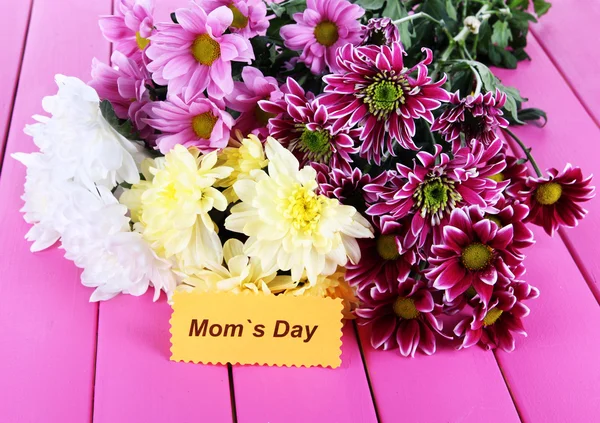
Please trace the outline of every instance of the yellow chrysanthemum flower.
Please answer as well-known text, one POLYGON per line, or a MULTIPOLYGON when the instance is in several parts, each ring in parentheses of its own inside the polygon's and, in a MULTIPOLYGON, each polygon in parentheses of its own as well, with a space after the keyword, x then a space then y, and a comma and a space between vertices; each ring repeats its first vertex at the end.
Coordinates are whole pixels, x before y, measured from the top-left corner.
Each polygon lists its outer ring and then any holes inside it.
POLYGON ((251 257, 260 258, 263 268, 274 268, 291 271, 292 279, 299 280, 305 272, 310 283, 316 283, 318 275, 333 274, 338 266, 344 266, 349 258, 355 264, 360 258, 360 251, 356 239, 373 237, 372 229, 368 221, 351 206, 343 205, 336 200, 317 194, 316 170, 309 166, 299 169, 299 162, 290 151, 281 146, 275 139, 269 138, 266 145, 266 154, 269 161, 267 173, 261 170, 253 170, 251 179, 237 180, 233 186, 241 201, 231 209, 231 215, 225 220, 225 227, 231 231, 243 233, 249 237, 245 245, 245 252, 251 257))
POLYGON ((223 245, 223 251, 225 266, 219 265, 193 271, 188 270, 191 274, 185 275, 183 283, 178 289, 187 291, 194 290, 206 292, 261 293, 267 295, 271 294, 270 283, 281 283, 277 281, 284 277, 278 276, 275 269, 263 269, 259 260, 255 258, 250 258, 244 254, 242 242, 236 239, 230 239, 223 245))
POLYGON ((218 159, 217 163, 220 165, 231 167, 233 170, 229 177, 218 181, 214 186, 228 188, 223 192, 229 202, 234 202, 239 199, 233 188, 233 184, 240 179, 250 179, 252 170, 259 170, 265 168, 269 162, 265 156, 263 146, 259 139, 254 135, 248 135, 248 137, 242 140, 239 147, 228 147, 222 150, 218 155, 218 159))
POLYGON ((219 265, 223 260, 222 246, 216 231, 216 227, 209 215, 212 208, 223 212, 228 204, 224 195, 213 187, 216 181, 226 178, 231 174, 233 168, 217 165, 217 152, 201 155, 196 148, 187 149, 178 145, 163 158, 155 159, 154 166, 148 169, 152 177, 140 184, 135 185, 121 197, 121 201, 128 206, 142 226, 141 232, 158 254, 168 259, 174 258, 181 270, 189 266, 202 267, 208 264, 219 265))
POLYGON ((127 207, 130 212, 131 218, 134 223, 140 222, 142 215, 142 194, 153 184, 151 184, 153 177, 152 173, 150 172, 150 168, 158 168, 160 161, 165 159, 157 159, 157 161, 153 159, 147 158, 142 161, 140 170, 143 177, 138 184, 134 184, 130 189, 125 189, 119 198, 119 202, 127 207))

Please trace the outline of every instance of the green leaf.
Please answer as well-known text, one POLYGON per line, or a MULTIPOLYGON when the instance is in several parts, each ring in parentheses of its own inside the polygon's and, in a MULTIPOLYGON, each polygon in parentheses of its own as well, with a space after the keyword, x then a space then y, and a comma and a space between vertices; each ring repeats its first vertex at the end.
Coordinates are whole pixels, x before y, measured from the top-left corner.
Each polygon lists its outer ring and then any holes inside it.
POLYGON ((382 8, 386 2, 386 0, 356 0, 354 3, 359 5, 365 9, 368 10, 378 10, 382 8))
POLYGON ((446 0, 446 11, 449 17, 453 20, 457 20, 457 12, 455 7, 453 3, 455 2, 452 0, 446 0))
POLYGON ((509 29, 508 21, 502 21, 498 20, 493 26, 493 31, 491 39, 492 43, 502 49, 506 48, 510 40, 512 40, 512 35, 509 29))
POLYGON ((543 110, 536 108, 526 108, 518 111, 518 118, 524 122, 531 121, 535 122, 542 127, 546 125, 547 121, 547 114, 543 110))
POLYGON ((107 100, 102 100, 100 103, 100 108, 102 115, 109 124, 120 134, 126 138, 132 140, 138 140, 138 134, 134 130, 133 126, 130 120, 123 120, 118 118, 111 103, 107 100))
POLYGON ((552 5, 548 2, 544 0, 533 0, 534 10, 537 16, 540 17, 547 13, 551 6, 552 5))

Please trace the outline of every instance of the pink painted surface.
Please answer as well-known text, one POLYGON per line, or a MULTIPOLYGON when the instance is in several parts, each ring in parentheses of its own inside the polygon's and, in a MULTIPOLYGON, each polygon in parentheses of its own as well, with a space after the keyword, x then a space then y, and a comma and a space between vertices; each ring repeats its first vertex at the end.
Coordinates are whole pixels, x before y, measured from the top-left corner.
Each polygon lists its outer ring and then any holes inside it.
MULTIPOLYGON (((549 114, 549 121, 543 130, 532 125, 513 129, 532 149, 532 153, 542 170, 548 167, 555 167, 562 170, 567 162, 580 166, 585 175, 592 174, 600 177, 600 163, 598 156, 600 141, 600 130, 590 118, 563 78, 545 54, 533 37, 529 37, 528 52, 533 60, 520 63, 517 72, 505 70, 495 70, 505 83, 520 87, 524 95, 529 98, 529 106, 542 108, 549 114)), ((572 252, 581 267, 596 298, 600 301, 600 244, 597 239, 600 232, 600 201, 596 199, 589 202, 584 206, 591 212, 577 227, 562 232, 573 247, 572 252)))
POLYGON ((170 343, 169 322, 171 310, 164 297, 156 303, 152 303, 152 295, 140 297, 121 296, 101 304, 99 314, 94 415, 94 421, 99 423, 128 422, 165 422, 169 421, 184 422, 226 422, 232 419, 227 366, 196 365, 189 363, 177 363, 169 361, 170 353, 170 343))
POLYGON ((571 0, 551 0, 552 6, 549 12, 532 29, 538 41, 543 47, 553 61, 572 86, 590 114, 594 116, 596 123, 600 125, 600 80, 596 71, 600 66, 600 55, 598 55, 596 46, 600 43, 600 33, 598 29, 598 23, 600 19, 600 2, 596 1, 575 2, 571 0))
MULTIPOLYGON (((62 251, 55 249, 33 255, 23 237, 29 228, 18 211, 22 204, 19 198, 23 189, 24 167, 7 156, 14 151, 33 151, 33 143, 22 131, 25 124, 30 123, 32 114, 41 112, 41 97, 57 92, 53 77, 58 72, 85 78, 89 73, 90 60, 95 55, 105 59, 108 55, 108 46, 96 30, 95 16, 110 11, 110 0, 99 0, 91 2, 57 0, 52 2, 38 0, 34 7, 7 148, 7 153, 0 179, 0 223, 2 237, 0 263, 0 422, 78 422, 91 421, 92 408, 97 305, 88 303, 90 292, 81 285, 78 270, 62 257, 62 251), (70 10, 77 19, 65 19, 65 10, 70 10)), ((16 33, 15 44, 21 43, 16 33)))
POLYGON ((432 356, 418 355, 412 359, 403 358, 396 350, 385 351, 375 350, 370 345, 370 331, 368 327, 360 327, 359 332, 377 408, 382 422, 413 422, 426 423, 449 422, 474 423, 506 423, 519 422, 519 418, 493 354, 478 347, 458 352, 448 346, 438 347, 438 352, 432 356))
POLYGON ((4 144, 8 135, 9 120, 13 105, 14 96, 17 86, 22 54, 23 50, 31 5, 31 0, 14 1, 8 0, 0 0, 0 9, 5 16, 9 16, 11 18, 4 21, 0 28, 0 40, 5 40, 0 45, 0 57, 2 57, 2 66, 0 66, 0 80, 5 88, 2 96, 0 96, 0 163, 1 165, 3 154, 4 144))
POLYGON ((322 368, 269 367, 247 366, 233 366, 233 375, 238 422, 243 423, 247 422, 296 423, 314 421, 316 416, 322 422, 340 422, 373 423, 377 421, 359 348, 357 344, 352 322, 347 322, 344 328, 341 368, 336 369, 322 368))

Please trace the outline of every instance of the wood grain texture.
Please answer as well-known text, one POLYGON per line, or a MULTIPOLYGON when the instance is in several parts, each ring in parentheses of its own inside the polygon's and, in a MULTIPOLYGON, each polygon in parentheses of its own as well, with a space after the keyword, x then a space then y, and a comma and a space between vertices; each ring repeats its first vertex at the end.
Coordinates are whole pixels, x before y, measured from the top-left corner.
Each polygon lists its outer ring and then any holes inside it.
POLYGON ((10 118, 13 106, 14 95, 17 88, 18 79, 21 63, 22 53, 24 48, 31 6, 31 0, 14 1, 8 0, 0 0, 0 10, 2 10, 3 16, 8 17, 0 27, 0 40, 4 40, 0 45, 0 56, 2 59, 2 66, 0 66, 0 79, 4 88, 3 93, 0 97, 0 169, 2 161, 4 146, 7 138, 10 118))
POLYGON ((310 421, 372 423, 377 421, 359 348, 357 344, 352 322, 347 322, 344 328, 341 368, 335 369, 315 367, 311 368, 252 366, 233 366, 233 376, 238 422, 243 423, 269 422, 274 423, 301 423, 310 421))
MULTIPOLYGON (((558 71, 552 64, 535 39, 530 36, 528 50, 533 61, 524 61, 520 63, 517 71, 496 69, 495 71, 506 84, 515 86, 520 88, 524 96, 529 98, 528 106, 542 108, 548 113, 549 119, 543 130, 533 125, 515 128, 514 132, 529 146, 533 147, 532 154, 542 169, 553 167, 562 170, 567 162, 582 168, 584 175, 593 174, 600 177, 600 162, 597 158, 600 144, 600 130, 593 122, 558 71)), ((596 298, 600 301, 600 244, 597 239, 600 232, 600 202, 597 198, 583 205, 590 213, 576 228, 560 230, 572 246, 571 251, 583 271, 587 281, 596 298)))
POLYGON ((97 31, 96 15, 110 11, 110 0, 100 0, 89 2, 58 0, 52 2, 38 0, 34 5, 5 159, 0 180, 0 226, 2 233, 0 262, 0 421, 7 422, 73 421, 78 422, 90 421, 92 413, 92 389, 96 335, 97 305, 88 303, 90 291, 81 285, 79 272, 72 263, 64 259, 62 251, 56 248, 37 254, 29 253, 29 244, 23 238, 29 228, 18 211, 22 204, 20 198, 23 188, 25 169, 8 155, 16 151, 31 151, 35 148, 30 138, 22 133, 24 125, 32 122, 30 115, 41 112, 41 97, 56 93, 55 73, 77 76, 85 80, 89 77, 90 61, 94 55, 104 59, 108 58, 108 46, 97 31), (65 10, 71 11, 78 19, 65 19, 65 10))

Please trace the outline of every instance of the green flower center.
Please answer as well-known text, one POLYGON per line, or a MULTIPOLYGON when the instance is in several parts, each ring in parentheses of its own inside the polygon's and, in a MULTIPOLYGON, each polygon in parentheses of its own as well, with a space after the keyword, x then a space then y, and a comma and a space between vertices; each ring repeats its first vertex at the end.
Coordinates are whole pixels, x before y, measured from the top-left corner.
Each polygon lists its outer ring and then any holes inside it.
POLYGON ((317 228, 320 219, 323 206, 323 199, 313 191, 299 184, 295 184, 293 189, 291 195, 284 199, 279 209, 285 218, 291 220, 292 226, 296 231, 309 235, 313 233, 317 228))
POLYGON ((248 24, 248 17, 244 16, 237 7, 232 4, 226 6, 232 11, 233 15, 233 20, 231 25, 230 26, 237 29, 241 29, 245 28, 248 24))
POLYGON ((502 228, 503 226, 502 221, 495 215, 487 214, 486 212, 485 217, 485 218, 495 223, 498 227, 498 228, 502 228))
POLYGON ((135 39, 139 49, 141 50, 145 50, 145 48, 149 45, 150 41, 148 38, 146 38, 142 37, 139 31, 135 33, 135 39))
POLYGON ((396 237, 392 235, 382 235, 376 239, 376 245, 377 251, 381 258, 385 260, 394 260, 399 259, 400 255, 396 241, 396 237))
POLYGON ((555 182, 548 182, 541 185, 536 189, 535 194, 535 198, 537 202, 543 205, 550 205, 554 204, 561 198, 562 194, 562 189, 561 185, 555 182))
POLYGON ((472 243, 463 249, 461 256, 461 261, 465 268, 472 271, 476 271, 481 270, 488 266, 491 261, 492 257, 493 249, 486 245, 479 243, 472 243))
POLYGON ((331 156, 332 152, 331 145, 331 136, 328 130, 321 129, 316 131, 312 131, 305 127, 296 145, 299 151, 305 153, 308 160, 319 162, 327 162, 331 156))
POLYGON ((495 307, 494 307, 487 312, 484 318, 484 325, 487 326, 493 325, 500 317, 502 315, 503 311, 495 307))
POLYGON ((212 112, 206 112, 196 116, 192 118, 192 127, 194 132, 198 138, 203 139, 210 139, 213 129, 218 119, 212 112))
POLYGON ((432 224, 438 224, 444 215, 450 212, 462 198, 460 194, 454 189, 454 182, 450 181, 445 176, 433 176, 426 180, 417 188, 413 197, 415 201, 415 207, 425 219, 428 214, 432 219, 432 224))
POLYGON ((369 99, 368 105, 371 113, 386 115, 399 108, 405 101, 404 92, 403 87, 394 81, 384 80, 382 81, 378 81, 370 85, 366 90, 367 95, 369 99))
POLYGON ((337 28, 336 24, 330 21, 326 20, 321 22, 315 27, 314 34, 316 39, 318 43, 327 47, 332 46, 339 38, 338 28, 337 28))
POLYGON ((192 55, 197 61, 203 65, 210 66, 221 56, 220 46, 218 42, 213 39, 207 34, 200 34, 194 41, 191 47, 192 55))
POLYGON ((413 299, 409 298, 402 297, 398 297, 393 304, 393 309, 396 315, 404 319, 413 319, 417 318, 421 313, 417 310, 413 299))

